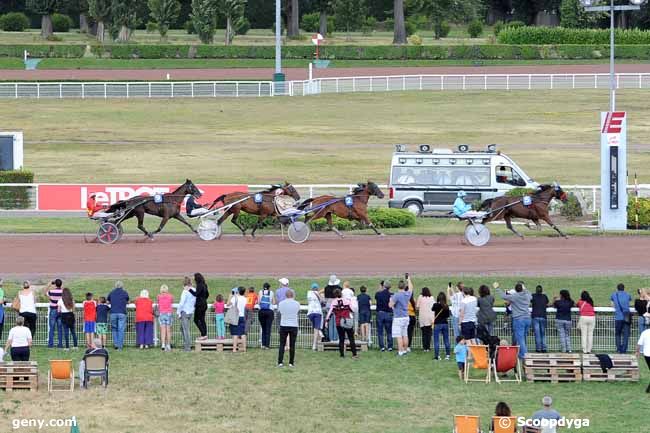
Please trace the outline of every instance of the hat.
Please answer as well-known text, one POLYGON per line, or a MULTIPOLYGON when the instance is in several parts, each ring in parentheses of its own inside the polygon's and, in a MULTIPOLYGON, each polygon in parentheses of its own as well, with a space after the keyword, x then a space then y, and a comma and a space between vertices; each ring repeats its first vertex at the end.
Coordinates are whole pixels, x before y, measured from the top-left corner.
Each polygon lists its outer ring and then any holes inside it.
POLYGON ((466 196, 467 195, 465 191, 462 190, 457 193, 457 197, 461 197, 461 198, 466 196))
POLYGON ((284 286, 288 286, 289 285, 289 281, 288 279, 283 277, 278 280, 280 284, 284 286))
POLYGON ((338 285, 340 282, 336 275, 332 274, 329 278, 328 285, 333 286, 338 285))
POLYGON ((551 406, 552 404, 552 398, 549 396, 544 396, 542 400, 542 404, 545 406, 551 406))
POLYGON ((313 282, 311 285, 311 290, 318 290, 319 288, 319 284, 317 282, 313 282))
POLYGON ((232 294, 237 294, 238 292, 238 287, 233 287, 231 291, 232 294))

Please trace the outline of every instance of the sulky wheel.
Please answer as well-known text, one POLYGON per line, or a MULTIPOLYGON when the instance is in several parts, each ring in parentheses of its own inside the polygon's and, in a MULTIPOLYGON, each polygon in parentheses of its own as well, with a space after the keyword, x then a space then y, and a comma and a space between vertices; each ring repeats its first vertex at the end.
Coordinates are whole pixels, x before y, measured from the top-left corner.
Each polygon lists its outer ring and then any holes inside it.
POLYGON ((311 231, 310 227, 305 223, 301 221, 295 221, 289 224, 287 233, 289 238, 291 242, 298 244, 303 243, 308 240, 310 235, 311 231))
POLYGON ((122 231, 120 227, 114 223, 108 222, 102 222, 99 226, 97 234, 97 238, 100 243, 105 244, 112 244, 118 241, 122 235, 122 231))
POLYGON ((490 232, 487 226, 480 223, 475 223, 473 224, 467 224, 465 231, 465 237, 468 242, 472 245, 478 247, 483 246, 489 242, 490 238, 490 232))
POLYGON ((221 227, 216 220, 212 219, 202 219, 197 229, 198 236, 205 241, 210 241, 220 237, 221 233, 221 227))

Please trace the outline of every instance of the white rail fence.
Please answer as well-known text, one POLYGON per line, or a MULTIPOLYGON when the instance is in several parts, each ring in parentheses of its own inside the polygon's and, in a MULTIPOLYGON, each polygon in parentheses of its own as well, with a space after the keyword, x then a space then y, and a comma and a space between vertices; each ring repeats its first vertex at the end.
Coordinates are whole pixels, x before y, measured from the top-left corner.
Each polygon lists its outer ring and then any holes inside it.
MULTIPOLYGON (((324 78, 302 81, 273 82, 269 81, 199 81, 177 82, 166 81, 148 82, 0 82, 0 99, 56 99, 75 98, 79 99, 138 98, 190 98, 304 96, 317 94, 404 91, 435 91, 540 90, 609 89, 609 74, 492 74, 434 75, 407 75, 324 78)), ((616 76, 618 89, 650 89, 650 73, 621 73, 616 76)))

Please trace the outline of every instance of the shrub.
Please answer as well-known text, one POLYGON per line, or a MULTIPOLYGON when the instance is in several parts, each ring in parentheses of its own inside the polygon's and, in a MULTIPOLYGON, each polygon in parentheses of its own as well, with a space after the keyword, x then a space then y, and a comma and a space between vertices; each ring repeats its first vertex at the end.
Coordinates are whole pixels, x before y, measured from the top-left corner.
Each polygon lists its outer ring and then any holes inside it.
POLYGON ((369 16, 370 17, 366 17, 362 25, 361 30, 363 35, 371 35, 376 29, 377 25, 377 21, 375 17, 369 16))
POLYGON ((405 23, 405 25, 406 35, 409 36, 413 34, 417 31, 417 27, 415 23, 413 21, 409 20, 408 19, 405 23))
POLYGON ((440 21, 442 22, 435 23, 434 26, 434 35, 436 39, 445 38, 448 36, 451 30, 451 27, 447 21, 440 21))
POLYGON ((195 34, 194 26, 192 20, 188 20, 184 23, 183 28, 186 30, 187 34, 195 34))
POLYGON ((146 24, 146 32, 149 33, 154 33, 158 32, 158 24, 155 22, 151 22, 151 21, 146 24))
POLYGON ((235 26, 235 34, 238 35, 245 35, 249 31, 251 26, 250 22, 247 18, 243 17, 242 17, 236 21, 235 26))
POLYGON ((638 227, 647 229, 650 228, 650 198, 638 198, 638 206, 634 197, 630 197, 628 201, 627 212, 627 225, 631 228, 636 228, 637 224, 637 213, 638 215, 638 227))
MULTIPOLYGON (((4 187, 0 186, 0 207, 8 209, 23 209, 30 208, 30 187, 4 187)), ((17 170, 13 171, 0 171, 0 184, 5 183, 33 183, 34 175, 32 172, 24 170, 17 170)))
POLYGON ((473 20, 468 26, 468 34, 469 34, 471 38, 478 38, 483 32, 483 25, 481 21, 479 20, 473 20))
POLYGON ((578 218, 583 216, 583 213, 581 205, 576 195, 570 192, 567 197, 567 201, 561 206, 560 210, 560 214, 568 219, 572 221, 578 218))
MULTIPOLYGON (((609 45, 610 30, 602 29, 578 29, 558 27, 514 27, 509 25, 498 34, 498 41, 503 44, 537 44, 541 45, 562 44, 585 45, 589 44, 594 45, 609 45)), ((650 44, 650 31, 634 29, 616 29, 615 32, 616 43, 623 45, 645 45, 650 44)))
POLYGON ((519 187, 518 188, 514 188, 508 191, 507 191, 505 195, 511 197, 522 197, 526 195, 531 194, 535 191, 531 188, 519 187))
POLYGON ((21 32, 28 28, 30 24, 28 17, 24 13, 16 12, 11 12, 0 16, 0 30, 11 32, 21 32))
POLYGON ((410 36, 407 39, 409 44, 412 45, 418 46, 422 45, 423 42, 421 37, 419 35, 415 34, 410 36))
POLYGON ((497 22, 496 21, 493 27, 493 33, 495 37, 498 36, 499 32, 505 27, 504 23, 500 21, 497 22))
MULTIPOLYGON (((416 217, 410 212, 404 209, 382 208, 368 208, 368 214, 370 219, 374 226, 378 228, 396 228, 409 227, 415 225, 416 221, 416 217)), ((351 221, 333 216, 333 225, 339 230, 357 230, 367 228, 357 221, 351 221)), ((323 217, 310 222, 312 229, 316 231, 323 231, 327 230, 327 222, 323 217)))
POLYGON ((314 13, 304 14, 302 17, 300 25, 301 29, 307 32, 311 33, 315 33, 319 31, 320 19, 320 14, 317 12, 312 12, 314 13))
POLYGON ((73 20, 67 15, 55 13, 52 16, 52 23, 54 32, 68 32, 73 25, 73 20))
POLYGON ((524 21, 514 20, 509 22, 506 25, 506 27, 513 28, 517 28, 522 27, 526 26, 525 25, 524 21))
MULTIPOLYGON (((239 224, 246 229, 250 229, 254 228, 257 223, 258 219, 257 215, 250 214, 243 212, 241 212, 238 219, 239 224)), ((271 217, 266 217, 262 222, 261 228, 273 227, 277 224, 277 220, 271 217)))

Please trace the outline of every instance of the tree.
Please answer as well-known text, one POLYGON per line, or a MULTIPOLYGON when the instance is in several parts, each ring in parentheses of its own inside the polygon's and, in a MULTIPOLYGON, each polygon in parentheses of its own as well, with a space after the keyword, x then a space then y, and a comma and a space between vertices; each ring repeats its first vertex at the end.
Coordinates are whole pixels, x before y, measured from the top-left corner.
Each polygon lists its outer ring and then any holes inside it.
POLYGON ((404 0, 394 0, 393 8, 394 20, 394 35, 393 44, 406 44, 406 34, 404 14, 404 0))
POLYGON ((89 10, 89 14, 97 23, 97 33, 96 37, 99 42, 103 43, 105 39, 105 28, 107 23, 110 23, 111 19, 111 6, 112 0, 88 0, 89 10))
POLYGON ((589 28, 596 27, 599 19, 602 15, 588 12, 582 6, 578 0, 562 0, 560 11, 561 26, 568 28, 589 28))
POLYGON ((316 0, 316 9, 319 13, 319 34, 326 36, 328 31, 327 24, 327 20, 328 14, 332 8, 332 4, 331 0, 316 0))
POLYGON ((171 25, 176 22, 180 13, 180 3, 176 0, 148 0, 148 6, 150 10, 150 16, 158 25, 158 30, 162 40, 166 40, 167 33, 171 25))
POLYGON ((89 33, 89 28, 88 17, 89 7, 88 0, 77 0, 77 10, 79 14, 79 18, 80 32, 83 33, 89 33))
POLYGON ((231 45, 235 35, 235 24, 239 24, 240 20, 244 19, 244 14, 247 0, 220 0, 219 5, 219 12, 226 20, 225 45, 231 45))
POLYGON ((139 0, 112 0, 111 6, 112 24, 117 28, 119 28, 119 32, 117 38, 119 42, 127 42, 130 38, 132 31, 136 26, 138 21, 137 18, 137 12, 139 0))
POLYGON ((285 9, 287 20, 287 37, 294 38, 299 37, 299 20, 300 16, 299 11, 299 0, 287 0, 286 9, 285 9))
POLYGON ((202 43, 209 44, 213 42, 216 25, 217 9, 217 4, 216 0, 192 0, 192 9, 191 18, 194 28, 202 43))
POLYGON ((41 16, 41 37, 45 39, 49 38, 53 35, 52 14, 58 11, 60 7, 59 0, 27 0, 27 9, 41 16))
POLYGON ((338 20, 344 24, 347 32, 347 40, 351 40, 350 31, 358 29, 360 27, 367 12, 364 0, 334 0, 334 10, 337 16, 338 20))

